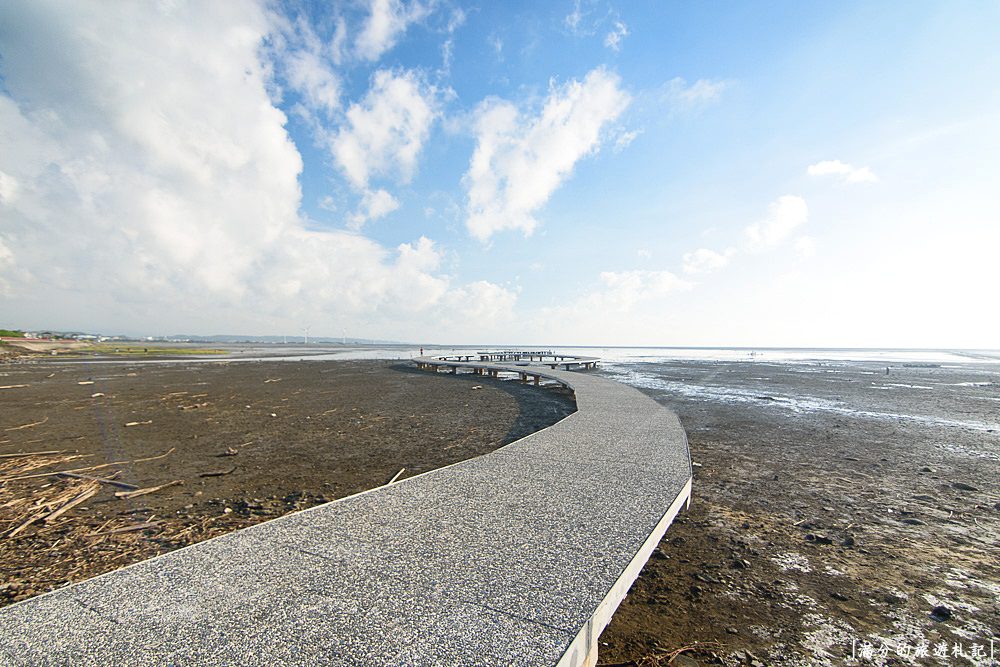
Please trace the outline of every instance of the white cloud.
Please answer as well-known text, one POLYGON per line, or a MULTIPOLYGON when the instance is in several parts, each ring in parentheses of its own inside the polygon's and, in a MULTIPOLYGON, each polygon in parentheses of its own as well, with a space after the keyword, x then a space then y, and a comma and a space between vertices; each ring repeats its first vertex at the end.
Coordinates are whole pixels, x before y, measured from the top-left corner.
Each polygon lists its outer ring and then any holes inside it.
POLYGON ((624 22, 620 21, 615 21, 612 31, 607 34, 604 41, 604 46, 610 48, 616 52, 620 50, 621 42, 629 33, 628 29, 624 22))
POLYGON ((745 228, 745 236, 750 249, 755 250, 776 246, 789 237, 795 230, 806 222, 808 218, 808 206, 803 198, 792 195, 781 196, 769 205, 768 214, 766 218, 745 228))
POLYGON ((614 152, 619 153, 629 146, 639 135, 643 133, 643 130, 626 131, 619 134, 615 140, 614 152))
POLYGON ((360 58, 370 61, 378 60, 382 54, 392 48, 409 25, 426 17, 430 9, 419 2, 404 3, 400 0, 369 0, 369 14, 355 42, 355 50, 360 58))
POLYGON ((596 294, 596 298, 605 304, 620 310, 628 310, 640 301, 659 298, 676 291, 689 289, 692 285, 668 271, 642 270, 631 270, 620 272, 602 272, 599 277, 605 288, 596 294))
POLYGON ((343 61, 348 47, 347 46, 348 33, 346 21, 343 17, 337 17, 334 34, 330 42, 330 48, 331 58, 336 65, 341 65, 343 61))
POLYGON ((335 112, 340 107, 341 84, 340 79, 322 59, 317 52, 302 50, 290 53, 286 62, 286 74, 289 84, 303 95, 310 108, 319 109, 328 114, 335 112))
POLYGON ((526 117, 510 102, 494 98, 482 103, 476 112, 475 131, 477 146, 463 180, 468 196, 466 225, 472 235, 484 242, 501 230, 518 229, 529 236, 538 224, 534 214, 570 174, 578 161, 597 150, 601 142, 601 130, 628 106, 630 98, 621 88, 618 76, 598 67, 588 73, 582 82, 574 80, 552 89, 539 114, 526 117))
POLYGON ((796 253, 800 258, 807 259, 814 256, 816 253, 816 243, 814 238, 810 236, 802 236, 795 239, 793 246, 796 253))
POLYGON ((701 248, 684 254, 682 258, 682 266, 683 272, 690 275, 707 274, 718 270, 726 266, 735 252, 734 248, 721 253, 705 248, 701 248))
POLYGON ((830 175, 839 177, 844 182, 853 184, 856 183, 874 183, 878 181, 878 177, 873 173, 869 167, 858 167, 836 160, 828 160, 819 162, 808 167, 806 172, 811 176, 826 176, 830 175))
POLYGON ((382 69, 374 74, 372 85, 363 101, 351 105, 346 114, 346 122, 331 140, 330 148, 335 160, 352 184, 359 189, 365 188, 372 176, 394 175, 404 182, 408 181, 415 169, 418 155, 429 134, 430 128, 437 115, 436 90, 423 82, 414 71, 397 72, 382 69))
POLYGON ((336 212, 338 208, 336 201, 333 196, 328 195, 324 195, 320 200, 318 204, 319 208, 326 211, 331 212, 336 212))
POLYGON ((495 53, 498 60, 503 60, 503 49, 504 45, 503 40, 498 36, 494 35, 487 39, 489 44, 493 49, 495 53))
POLYGON ((577 31, 583 17, 580 0, 574 0, 574 6, 573 11, 564 18, 564 22, 571 32, 575 32, 577 31))
POLYGON ((718 101, 726 89, 732 86, 730 82, 722 80, 699 79, 690 85, 683 77, 676 77, 667 82, 664 88, 664 95, 669 105, 681 108, 693 108, 709 104, 718 101))
POLYGON ((515 293, 502 287, 486 281, 477 281, 451 291, 446 300, 447 304, 463 317, 488 323, 509 323, 513 317, 513 310, 517 297, 515 293))
MULTIPOLYGON (((261 45, 274 28, 267 13, 252 3, 140 3, 116 5, 109 21, 107 6, 39 1, 21 4, 0 3, 4 40, 0 47, 0 172, 4 173, 0 209, 0 285, 5 291, 3 313, 29 326, 158 332, 277 332, 308 320, 315 331, 348 329, 402 339, 434 331, 437 307, 470 291, 493 294, 496 304, 509 299, 501 288, 456 285, 440 271, 442 251, 425 238, 390 249, 356 233, 309 229, 299 214, 301 159, 285 128, 286 116, 273 106, 267 90, 268 66, 260 61, 261 45)), ((358 107, 351 128, 379 159, 367 163, 365 174, 386 169, 380 159, 394 159, 409 169, 421 141, 427 110, 401 113, 403 130, 391 123, 400 105, 413 102, 407 76, 384 75, 381 93, 403 92, 390 103, 375 102, 358 107), (380 141, 364 133, 367 111, 388 109, 390 140, 380 141)), ((394 200, 376 194, 367 213, 384 213, 394 200)))
POLYGON ((633 340, 637 331, 650 331, 644 324, 650 319, 661 320, 664 313, 669 311, 667 304, 679 293, 689 290, 693 285, 669 271, 661 270, 602 271, 598 277, 598 283, 589 291, 572 300, 560 299, 558 305, 540 309, 529 318, 529 328, 544 336, 559 340, 585 341, 590 344, 602 340, 633 340))
MULTIPOLYGON (((334 70, 334 64, 339 63, 341 51, 336 39, 330 44, 324 43, 305 19, 300 17, 293 21, 272 13, 269 17, 272 29, 268 53, 278 66, 276 72, 287 87, 299 95, 303 105, 311 115, 319 113, 328 118, 339 110, 342 84, 340 77, 334 70)), ((347 29, 342 18, 338 20, 338 32, 347 29)))
POLYGON ((13 203, 16 198, 19 187, 16 179, 12 176, 0 170, 0 203, 13 203))
POLYGON ((356 230, 361 228, 366 222, 378 219, 398 209, 400 204, 390 193, 383 189, 371 190, 365 192, 357 212, 350 217, 349 227, 356 230))

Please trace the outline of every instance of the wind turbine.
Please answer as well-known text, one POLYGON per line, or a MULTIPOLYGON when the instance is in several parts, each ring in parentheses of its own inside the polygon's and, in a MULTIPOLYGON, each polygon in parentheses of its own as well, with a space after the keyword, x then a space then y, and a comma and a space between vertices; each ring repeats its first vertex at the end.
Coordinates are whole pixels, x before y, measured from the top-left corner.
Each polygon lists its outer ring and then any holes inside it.
POLYGON ((310 328, 311 327, 307 326, 303 329, 304 335, 304 344, 308 345, 308 336, 310 328))

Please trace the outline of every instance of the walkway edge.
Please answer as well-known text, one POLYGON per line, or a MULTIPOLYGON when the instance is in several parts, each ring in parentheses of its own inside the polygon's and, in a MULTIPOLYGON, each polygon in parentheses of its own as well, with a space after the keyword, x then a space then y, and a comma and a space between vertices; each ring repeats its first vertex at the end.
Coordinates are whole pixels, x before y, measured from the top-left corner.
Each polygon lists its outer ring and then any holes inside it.
POLYGON ((556 667, 596 667, 598 656, 598 641, 601 634, 610 622, 613 616, 657 546, 683 506, 689 505, 693 481, 689 479, 686 485, 636 554, 597 609, 592 617, 579 632, 558 663, 556 667))

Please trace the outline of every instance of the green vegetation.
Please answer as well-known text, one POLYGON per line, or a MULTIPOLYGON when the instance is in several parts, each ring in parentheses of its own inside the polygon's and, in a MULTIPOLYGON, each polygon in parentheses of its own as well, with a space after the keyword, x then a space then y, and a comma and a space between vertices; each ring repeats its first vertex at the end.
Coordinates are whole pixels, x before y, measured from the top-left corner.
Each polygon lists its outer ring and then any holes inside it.
POLYGON ((0 329, 0 337, 9 337, 24 338, 24 332, 17 330, 12 330, 0 329))

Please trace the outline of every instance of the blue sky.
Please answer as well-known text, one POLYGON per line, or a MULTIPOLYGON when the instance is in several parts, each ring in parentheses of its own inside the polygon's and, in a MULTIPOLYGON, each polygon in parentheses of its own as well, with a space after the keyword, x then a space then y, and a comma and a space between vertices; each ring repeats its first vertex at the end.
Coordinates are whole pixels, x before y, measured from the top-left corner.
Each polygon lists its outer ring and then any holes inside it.
POLYGON ((313 333, 446 343, 667 345, 998 347, 997 250, 1000 246, 1000 74, 997 3, 611 3, 605 2, 499 3, 375 0, 344 3, 4 3, 0 19, 0 325, 134 333, 293 333, 308 325, 313 333))

